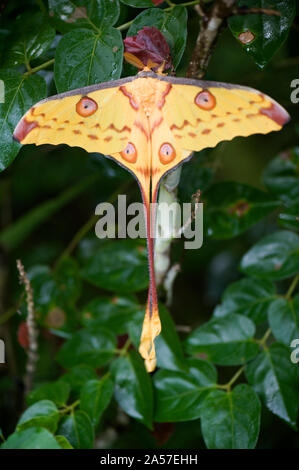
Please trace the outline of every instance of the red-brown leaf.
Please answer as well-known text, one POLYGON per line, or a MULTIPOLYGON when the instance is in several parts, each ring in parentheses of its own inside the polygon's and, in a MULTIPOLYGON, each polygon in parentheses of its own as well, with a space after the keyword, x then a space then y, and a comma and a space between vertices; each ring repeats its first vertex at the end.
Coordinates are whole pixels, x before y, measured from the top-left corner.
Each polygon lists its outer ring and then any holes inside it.
POLYGON ((139 63, 154 69, 155 70, 159 68, 164 63, 163 70, 171 69, 172 65, 169 46, 161 32, 157 28, 153 27, 144 26, 144 28, 138 32, 137 36, 128 37, 124 40, 125 52, 125 56, 129 57, 133 56, 137 59, 134 64, 131 59, 129 62, 140 68, 139 63))

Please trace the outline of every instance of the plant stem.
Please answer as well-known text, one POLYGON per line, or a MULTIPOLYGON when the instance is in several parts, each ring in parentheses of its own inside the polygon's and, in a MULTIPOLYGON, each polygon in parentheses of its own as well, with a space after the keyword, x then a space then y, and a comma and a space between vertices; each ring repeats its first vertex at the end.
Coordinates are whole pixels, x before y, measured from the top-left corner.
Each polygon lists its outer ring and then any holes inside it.
POLYGON ((39 71, 53 64, 54 64, 55 59, 54 58, 47 61, 40 65, 33 68, 31 68, 29 63, 27 64, 26 65, 28 70, 23 74, 26 76, 30 75, 39 71))
POLYGON ((120 350, 119 354, 122 356, 126 355, 130 346, 132 343, 130 338, 128 338, 124 345, 120 350))
POLYGON ((239 377, 243 372, 245 368, 245 366, 240 367, 228 383, 223 385, 217 385, 217 388, 226 390, 228 393, 231 389, 232 385, 236 382, 239 377))
POLYGON ((299 280, 299 274, 297 275, 296 275, 291 284, 285 296, 288 301, 290 299, 296 287, 299 280))
POLYGON ((72 413, 76 407, 80 404, 80 400, 77 400, 70 405, 66 406, 63 408, 59 410, 61 414, 72 413))
POLYGON ((258 341, 258 342, 262 348, 266 349, 266 343, 268 339, 271 334, 272 331, 271 328, 268 328, 263 337, 259 340, 258 341))

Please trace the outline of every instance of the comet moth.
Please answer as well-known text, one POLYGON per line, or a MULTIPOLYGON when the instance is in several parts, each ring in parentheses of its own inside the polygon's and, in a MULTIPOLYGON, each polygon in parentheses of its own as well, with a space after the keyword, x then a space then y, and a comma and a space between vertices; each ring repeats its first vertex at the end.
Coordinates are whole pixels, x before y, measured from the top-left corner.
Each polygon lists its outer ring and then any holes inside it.
POLYGON ((288 113, 270 97, 252 88, 224 83, 172 77, 159 73, 155 73, 146 67, 135 76, 85 87, 53 96, 43 100, 32 107, 19 122, 15 129, 13 137, 22 144, 65 144, 84 148, 88 152, 97 152, 110 157, 133 174, 139 184, 145 208, 149 267, 149 287, 147 304, 140 341, 139 351, 149 372, 156 368, 156 357, 154 341, 161 331, 155 282, 153 226, 155 217, 151 212, 151 202, 156 202, 159 184, 164 175, 192 156, 192 152, 215 146, 221 141, 230 140, 237 136, 247 136, 257 133, 265 134, 274 131, 279 131, 289 119, 288 113))

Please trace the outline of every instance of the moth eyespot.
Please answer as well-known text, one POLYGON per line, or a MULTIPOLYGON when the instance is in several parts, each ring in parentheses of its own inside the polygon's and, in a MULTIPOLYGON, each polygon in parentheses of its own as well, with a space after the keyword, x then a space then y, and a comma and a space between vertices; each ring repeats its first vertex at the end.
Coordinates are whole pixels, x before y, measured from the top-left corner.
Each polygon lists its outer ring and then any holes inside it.
POLYGON ((212 110, 216 105, 216 99, 214 95, 210 92, 207 90, 203 90, 197 94, 194 101, 197 106, 204 110, 212 110))
POLYGON ((122 158, 128 162, 131 163, 135 163, 137 159, 137 151, 134 145, 130 142, 129 142, 126 147, 121 153, 122 158))
POLYGON ((86 96, 82 98, 81 98, 79 102, 76 105, 76 110, 79 115, 85 117, 87 117, 95 113, 98 108, 98 106, 96 102, 92 99, 86 96))
POLYGON ((163 143, 160 148, 159 151, 159 156, 160 160, 163 164, 167 164, 171 162, 175 159, 176 155, 176 153, 174 147, 169 143, 163 143))

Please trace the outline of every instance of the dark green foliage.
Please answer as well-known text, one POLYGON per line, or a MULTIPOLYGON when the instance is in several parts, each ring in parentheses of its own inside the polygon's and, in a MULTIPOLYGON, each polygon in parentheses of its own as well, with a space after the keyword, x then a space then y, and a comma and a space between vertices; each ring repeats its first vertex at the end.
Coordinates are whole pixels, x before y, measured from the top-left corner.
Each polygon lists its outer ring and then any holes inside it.
MULTIPOLYGON (((184 251, 182 241, 173 242, 170 261, 180 263, 181 271, 174 284, 172 307, 166 308, 164 288, 159 292, 162 332, 156 340, 157 372, 148 375, 138 351, 148 284, 146 240, 98 240, 94 233, 94 208, 101 201, 117 202, 117 193, 127 194, 130 201, 140 200, 132 176, 113 162, 98 154, 89 155, 81 149, 64 146, 22 147, 11 138, 15 125, 32 105, 46 96, 136 73, 136 69, 123 62, 123 38, 137 34, 144 26, 154 26, 160 30, 170 46, 173 66, 178 76, 185 76, 198 31, 198 20, 192 5, 181 0, 156 4, 151 0, 56 0, 28 2, 15 1, 9 4, 0 17, 0 78, 5 84, 5 100, 0 99, 0 170, 4 170, 0 178, 0 338, 8 338, 7 364, 0 364, 0 436, 2 449, 90 449, 98 445, 119 448, 167 447, 225 449, 295 447, 299 398, 295 340, 299 338, 299 150, 295 143, 298 139, 299 105, 290 101, 290 81, 299 76, 298 58, 294 45, 298 43, 298 23, 292 28, 296 8, 294 0, 241 0, 236 3, 240 13, 230 17, 212 55, 206 78, 249 85, 273 96, 291 113, 292 122, 279 133, 235 139, 195 154, 183 167, 178 192, 179 203, 189 202, 199 189, 204 207, 204 243, 200 250, 184 251), (32 389, 26 398, 26 408, 20 413, 20 390, 17 385, 24 379, 27 352, 24 348, 24 323, 27 317, 26 294, 18 282, 15 259, 22 259, 32 288, 38 336, 38 357, 32 389), (156 424, 176 423, 163 445, 156 438, 156 424), (249 31, 253 41, 243 44, 239 34, 249 31), (112 427, 115 440, 108 439, 112 427)), ((201 2, 208 12, 215 0, 201 2)))

